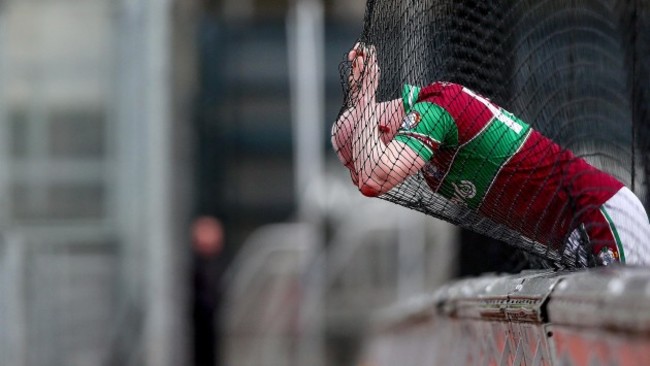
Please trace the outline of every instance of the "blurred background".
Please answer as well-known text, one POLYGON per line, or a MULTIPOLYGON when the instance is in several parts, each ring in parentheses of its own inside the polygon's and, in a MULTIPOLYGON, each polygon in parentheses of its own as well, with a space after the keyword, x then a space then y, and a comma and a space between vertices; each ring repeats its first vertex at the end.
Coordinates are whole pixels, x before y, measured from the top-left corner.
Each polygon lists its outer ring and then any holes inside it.
MULTIPOLYGON (((528 263, 511 249, 414 211, 360 195, 329 145, 330 128, 344 102, 338 66, 362 32, 365 0, 3 0, 0 9, 0 366, 153 365, 351 365, 357 361, 373 312, 401 300, 432 291, 451 278, 493 271, 521 271, 528 263)), ((558 64, 573 63, 574 33, 568 33, 558 42, 543 43, 550 53, 557 51, 558 64)), ((622 69, 595 70, 611 76, 624 95, 629 80, 642 86, 649 73, 642 67, 628 80, 621 72, 626 63, 615 61, 622 69)), ((564 25, 540 22, 539 41, 564 25)), ((645 48, 629 56, 634 60, 648 50, 644 32, 632 39, 645 48)), ((522 41, 520 56, 542 47, 522 41)), ((647 116, 645 104, 638 102, 640 121, 647 116)), ((526 59, 521 64, 546 63, 546 58, 526 59)), ((640 154, 639 170, 648 165, 646 155, 640 154)), ((555 112, 555 104, 545 102, 542 107, 555 112)), ((647 130, 638 130, 642 140, 647 143, 647 130)), ((588 80, 595 71, 578 75, 588 80)), ((459 1, 474 6, 483 1, 459 1)))
POLYGON ((463 271, 457 264, 459 232, 450 225, 382 201, 366 199, 359 194, 329 146, 330 128, 343 102, 338 66, 361 32, 365 0, 3 0, 0 5, 0 365, 341 365, 354 363, 372 311, 417 293, 432 291, 452 276, 482 270, 471 265, 463 271))

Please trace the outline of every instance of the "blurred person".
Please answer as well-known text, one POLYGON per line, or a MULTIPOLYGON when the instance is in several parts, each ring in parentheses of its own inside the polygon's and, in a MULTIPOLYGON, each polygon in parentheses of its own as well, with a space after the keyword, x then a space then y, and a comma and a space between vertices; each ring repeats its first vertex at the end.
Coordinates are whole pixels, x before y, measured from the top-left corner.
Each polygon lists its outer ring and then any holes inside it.
POLYGON ((650 264, 650 225, 645 209, 637 197, 618 180, 562 148, 515 116, 484 97, 460 85, 448 82, 436 82, 425 87, 405 85, 402 98, 380 103, 374 101, 380 73, 375 47, 358 44, 347 55, 352 65, 349 77, 351 99, 357 104, 342 112, 332 129, 332 143, 340 160, 349 170, 353 182, 364 195, 372 197, 382 195, 420 171, 432 191, 461 206, 469 208, 498 223, 505 225, 527 237, 549 246, 565 243, 568 251, 575 255, 582 243, 588 242, 599 266, 613 263, 650 264))
POLYGON ((221 277, 224 271, 225 261, 222 254, 224 247, 224 229, 221 221, 212 217, 199 217, 193 223, 191 229, 193 255, 193 287, 192 306, 194 365, 199 366, 212 366, 220 364, 220 332, 219 315, 222 295, 221 277))

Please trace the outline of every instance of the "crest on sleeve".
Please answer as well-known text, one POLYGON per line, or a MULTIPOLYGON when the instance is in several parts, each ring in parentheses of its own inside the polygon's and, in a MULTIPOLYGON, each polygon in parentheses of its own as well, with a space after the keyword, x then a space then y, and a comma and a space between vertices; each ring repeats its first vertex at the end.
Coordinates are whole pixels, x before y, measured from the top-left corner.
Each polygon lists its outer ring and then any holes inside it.
POLYGON ((406 115, 402 123, 402 128, 407 130, 411 130, 415 128, 419 124, 421 120, 421 116, 419 112, 415 111, 412 111, 406 115))

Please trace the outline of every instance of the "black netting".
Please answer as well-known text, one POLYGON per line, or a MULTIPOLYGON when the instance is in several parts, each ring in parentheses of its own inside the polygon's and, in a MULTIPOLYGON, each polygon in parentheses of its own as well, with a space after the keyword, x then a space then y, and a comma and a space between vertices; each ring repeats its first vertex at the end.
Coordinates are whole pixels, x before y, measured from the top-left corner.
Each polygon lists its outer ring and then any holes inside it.
POLYGON ((649 5, 642 1, 600 0, 416 0, 368 0, 364 28, 354 52, 340 65, 346 101, 333 128, 333 144, 342 162, 346 163, 359 187, 366 195, 380 194, 382 198, 506 242, 551 262, 560 267, 580 267, 599 263, 599 256, 611 244, 598 242, 594 217, 603 203, 619 189, 609 176, 625 184, 646 204, 650 142, 649 5))

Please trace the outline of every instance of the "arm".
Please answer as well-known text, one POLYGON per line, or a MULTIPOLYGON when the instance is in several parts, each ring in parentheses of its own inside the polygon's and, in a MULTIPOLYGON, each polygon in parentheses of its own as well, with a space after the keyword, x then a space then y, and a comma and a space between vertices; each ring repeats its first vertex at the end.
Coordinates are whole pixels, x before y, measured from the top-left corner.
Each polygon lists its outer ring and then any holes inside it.
MULTIPOLYGON (((363 112, 360 108, 356 107, 344 111, 333 125, 331 132, 331 144, 338 158, 345 167, 349 169, 354 183, 358 187, 358 180, 356 171, 352 157, 352 136, 356 123, 362 118, 363 112)), ((379 138, 386 144, 390 142, 394 137, 405 115, 401 100, 397 99, 391 101, 375 104, 375 114, 379 116, 380 124, 385 127, 383 132, 379 130, 379 138)))
POLYGON ((397 141, 392 141, 405 116, 403 105, 400 99, 379 103, 374 102, 379 74, 379 70, 374 49, 357 44, 348 55, 348 60, 353 63, 349 79, 354 106, 342 113, 332 128, 332 144, 340 161, 349 169, 353 182, 365 196, 375 196, 385 193, 422 168, 426 162, 404 144, 397 141))
POLYGON ((417 172, 426 164, 425 160, 403 143, 395 140, 393 138, 405 114, 400 100, 395 100, 385 103, 376 103, 375 98, 379 77, 379 69, 375 51, 372 47, 361 54, 361 64, 365 61, 365 71, 360 78, 362 91, 359 95, 360 115, 352 131, 352 153, 355 171, 358 175, 357 182, 360 191, 367 196, 377 196, 385 193, 417 172), (389 139, 382 139, 379 131, 380 119, 382 125, 389 128, 389 139))
POLYGON ((350 172, 351 178, 355 186, 359 186, 358 174, 354 164, 352 143, 355 126, 361 122, 365 110, 372 108, 380 120, 380 124, 385 127, 379 133, 380 139, 385 143, 389 143, 395 135, 405 115, 401 99, 367 105, 364 94, 375 94, 376 90, 369 90, 370 85, 363 80, 376 79, 379 75, 366 75, 365 71, 373 72, 373 68, 366 68, 366 48, 358 44, 348 53, 348 59, 352 64, 351 72, 348 79, 350 86, 350 98, 353 102, 353 106, 342 112, 338 119, 332 126, 331 142, 339 160, 350 172))
POLYGON ((363 126, 355 126, 352 142, 352 150, 354 158, 354 168, 358 175, 357 183, 362 194, 372 197, 384 194, 423 168, 426 162, 410 148, 403 143, 393 140, 387 144, 380 138, 378 118, 375 110, 370 109, 361 120, 368 123, 363 126))
POLYGON ((358 184, 358 177, 354 167, 354 163, 352 159, 352 148, 351 144, 352 132, 352 121, 355 119, 357 110, 349 109, 342 113, 337 121, 333 124, 331 134, 331 144, 338 158, 345 167, 349 170, 352 181, 356 187, 358 184))

